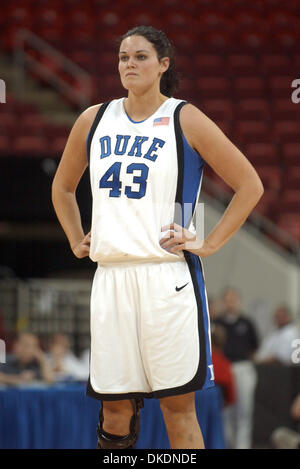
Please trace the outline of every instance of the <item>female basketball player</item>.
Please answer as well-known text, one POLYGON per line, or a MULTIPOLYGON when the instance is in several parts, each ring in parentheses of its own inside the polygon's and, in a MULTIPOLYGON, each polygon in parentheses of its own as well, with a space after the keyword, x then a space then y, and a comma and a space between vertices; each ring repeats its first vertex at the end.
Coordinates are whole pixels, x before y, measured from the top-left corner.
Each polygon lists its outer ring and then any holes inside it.
POLYGON ((102 406, 98 428, 98 448, 128 448, 135 445, 139 429, 139 410, 145 398, 159 398, 170 442, 171 448, 204 448, 195 410, 195 390, 213 386, 213 370, 210 353, 210 330, 205 286, 200 258, 215 254, 242 225, 262 195, 263 188, 257 173, 245 157, 210 119, 194 106, 172 97, 177 84, 172 47, 164 34, 151 27, 140 27, 129 31, 121 38, 119 53, 119 72, 122 85, 128 92, 127 97, 92 106, 83 112, 74 124, 53 182, 53 205, 76 258, 88 256, 98 264, 93 283, 91 299, 91 350, 88 394, 101 400, 102 406), (204 241, 198 239, 191 225, 200 186, 204 161, 236 192, 223 216, 204 241), (89 163, 93 203, 91 233, 84 234, 75 194, 78 182, 89 163))

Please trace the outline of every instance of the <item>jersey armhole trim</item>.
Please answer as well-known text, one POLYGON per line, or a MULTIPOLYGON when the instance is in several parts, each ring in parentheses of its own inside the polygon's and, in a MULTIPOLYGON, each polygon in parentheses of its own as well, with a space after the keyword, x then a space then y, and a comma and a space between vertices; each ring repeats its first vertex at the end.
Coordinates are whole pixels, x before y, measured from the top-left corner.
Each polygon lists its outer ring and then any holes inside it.
MULTIPOLYGON (((174 126, 176 142, 177 151, 178 171, 177 188, 175 202, 182 206, 183 185, 184 177, 184 148, 182 134, 182 130, 179 118, 182 107, 188 103, 185 101, 181 101, 178 105, 175 110, 174 115, 174 126)), ((175 219, 175 222, 181 225, 181 221, 175 219)), ((174 218, 177 218, 176 214, 174 218)))
POLYGON ((96 129, 106 109, 110 103, 110 101, 105 101, 100 107, 94 119, 93 123, 91 127, 86 141, 87 153, 88 165, 90 162, 90 153, 91 143, 96 129))

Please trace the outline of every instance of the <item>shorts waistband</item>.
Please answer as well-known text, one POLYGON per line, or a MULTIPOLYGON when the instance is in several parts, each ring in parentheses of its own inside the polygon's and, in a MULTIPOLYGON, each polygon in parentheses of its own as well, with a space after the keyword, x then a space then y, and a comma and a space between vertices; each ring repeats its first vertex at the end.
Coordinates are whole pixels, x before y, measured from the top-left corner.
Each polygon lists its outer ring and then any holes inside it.
POLYGON ((117 263, 106 263, 104 264, 98 263, 98 268, 104 270, 110 270, 115 268, 119 269, 125 268, 123 269, 142 267, 146 267, 168 265, 182 263, 186 263, 185 259, 177 259, 179 260, 169 261, 162 261, 140 262, 131 262, 125 263, 127 262, 117 263))

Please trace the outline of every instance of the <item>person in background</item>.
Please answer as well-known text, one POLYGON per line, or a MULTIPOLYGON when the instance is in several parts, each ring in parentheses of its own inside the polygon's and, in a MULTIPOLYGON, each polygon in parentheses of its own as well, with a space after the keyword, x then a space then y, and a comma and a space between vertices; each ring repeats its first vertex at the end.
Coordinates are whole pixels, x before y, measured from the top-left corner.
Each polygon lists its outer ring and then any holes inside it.
POLYGON ((292 365, 292 355, 294 350, 293 345, 294 340, 300 339, 300 333, 296 324, 293 322, 291 313, 289 309, 286 305, 281 305, 275 309, 273 318, 275 326, 275 329, 270 334, 265 337, 256 354, 255 355, 255 359, 257 363, 280 363, 286 365, 292 365))
POLYGON ((11 351, 12 343, 12 339, 11 335, 6 329, 1 310, 0 311, 0 340, 3 340, 5 343, 6 353, 10 352, 11 351))
POLYGON ((52 335, 49 347, 48 360, 56 381, 72 380, 83 381, 88 379, 89 372, 75 355, 72 351, 69 338, 66 334, 59 333, 52 335))
MULTIPOLYGON (((300 393, 299 393, 294 400, 291 407, 291 414, 292 418, 300 422, 300 393)), ((300 427, 299 425, 299 429, 300 431, 300 427)))
POLYGON ((221 313, 220 308, 219 300, 211 296, 208 296, 208 305, 209 313, 211 324, 218 318, 219 318, 221 313))
POLYGON ((90 347, 88 347, 83 350, 80 356, 80 360, 83 367, 86 371, 87 375, 89 375, 90 359, 90 347))
POLYGON ((6 363, 0 365, 0 383, 13 386, 38 381, 42 381, 49 384, 53 382, 54 378, 51 370, 47 362, 46 356, 40 346, 38 338, 34 333, 24 332, 19 334, 19 335, 13 344, 13 349, 12 354, 8 355, 7 358, 6 363))
POLYGON ((214 367, 215 384, 219 386, 221 389, 223 397, 224 407, 233 404, 236 400, 236 392, 235 381, 232 369, 232 363, 228 360, 224 354, 224 347, 226 340, 226 332, 224 328, 220 325, 212 324, 211 332, 212 348, 212 360, 214 367))
POLYGON ((287 427, 279 427, 274 430, 271 435, 270 438, 271 445, 276 449, 300 449, 300 392, 294 399, 291 406, 290 411, 291 416, 294 422, 295 430, 287 427))
POLYGON ((0 339, 5 340, 6 336, 6 332, 4 327, 4 323, 2 318, 1 311, 0 312, 0 339))
POLYGON ((221 316, 215 320, 215 324, 221 325, 226 330, 226 340, 224 346, 224 353, 228 360, 232 361, 232 368, 236 385, 236 402, 232 405, 224 409, 225 432, 228 446, 234 449, 249 449, 252 445, 252 425, 254 402, 254 397, 257 380, 257 376, 253 361, 253 357, 258 345, 257 333, 252 322, 241 310, 240 295, 236 289, 230 287, 225 290, 223 297, 223 310, 221 316))

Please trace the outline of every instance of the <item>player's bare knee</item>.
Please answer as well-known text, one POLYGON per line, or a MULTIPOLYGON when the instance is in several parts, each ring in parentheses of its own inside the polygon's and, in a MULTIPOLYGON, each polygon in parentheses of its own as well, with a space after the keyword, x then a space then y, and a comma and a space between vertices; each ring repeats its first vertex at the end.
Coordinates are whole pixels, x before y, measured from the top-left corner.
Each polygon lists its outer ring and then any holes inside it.
POLYGON ((187 394, 165 397, 160 399, 160 405, 162 409, 165 409, 171 411, 178 412, 183 411, 187 411, 190 409, 194 409, 195 407, 195 393, 187 393, 187 394))
POLYGON ((181 414, 194 414, 195 410, 194 394, 187 394, 183 396, 174 396, 160 399, 160 404, 161 410, 165 418, 166 417, 178 416, 181 414))

